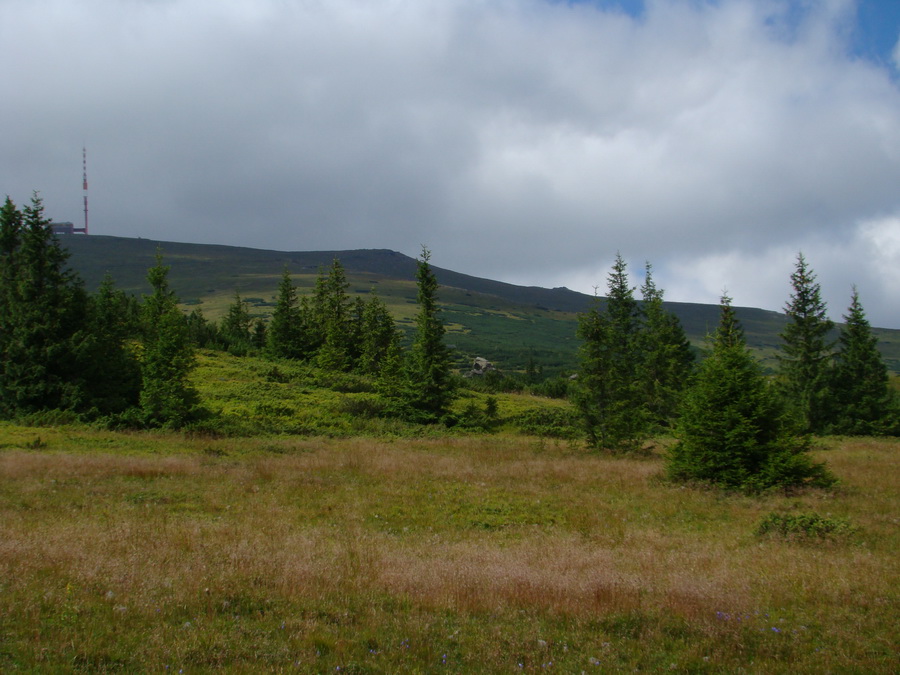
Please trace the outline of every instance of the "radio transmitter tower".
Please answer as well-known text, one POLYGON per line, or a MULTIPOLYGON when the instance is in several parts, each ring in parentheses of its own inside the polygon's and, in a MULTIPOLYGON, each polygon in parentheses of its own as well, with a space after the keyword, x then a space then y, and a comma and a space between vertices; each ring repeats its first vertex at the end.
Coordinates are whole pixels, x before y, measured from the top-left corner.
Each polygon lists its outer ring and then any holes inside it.
POLYGON ((55 235, 68 235, 78 233, 88 234, 88 185, 86 167, 86 149, 84 145, 82 149, 83 161, 83 199, 84 221, 83 227, 76 227, 71 221, 50 223, 50 227, 55 235))
POLYGON ((83 145, 83 194, 84 216, 84 225, 83 230, 84 234, 88 235, 88 185, 86 167, 86 149, 83 145))

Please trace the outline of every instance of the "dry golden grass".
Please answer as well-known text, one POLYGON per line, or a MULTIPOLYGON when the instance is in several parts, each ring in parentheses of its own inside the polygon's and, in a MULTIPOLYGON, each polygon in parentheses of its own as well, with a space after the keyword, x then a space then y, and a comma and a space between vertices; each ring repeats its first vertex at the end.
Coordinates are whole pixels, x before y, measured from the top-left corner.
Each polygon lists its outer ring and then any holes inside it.
POLYGON ((520 438, 414 440, 224 440, 0 427, 0 620, 0 669, 158 670, 164 667, 323 671, 352 665, 360 672, 507 672, 512 669, 537 670, 552 660, 564 673, 604 664, 607 670, 668 668, 693 672, 745 669, 752 672, 891 671, 897 662, 899 445, 897 441, 830 439, 819 453, 843 482, 838 491, 745 497, 663 484, 659 458, 613 459, 520 438), (811 511, 850 519, 860 530, 852 539, 819 543, 757 538, 753 529, 767 512, 811 511), (20 449, 39 433, 45 449, 20 449))

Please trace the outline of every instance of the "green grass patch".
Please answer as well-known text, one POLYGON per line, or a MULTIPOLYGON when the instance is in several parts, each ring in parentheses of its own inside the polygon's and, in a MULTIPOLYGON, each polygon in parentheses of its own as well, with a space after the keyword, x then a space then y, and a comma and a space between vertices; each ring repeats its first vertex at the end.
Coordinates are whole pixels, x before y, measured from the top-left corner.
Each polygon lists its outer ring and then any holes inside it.
POLYGON ((827 539, 831 540, 845 538, 856 533, 857 529, 846 519, 823 516, 815 512, 794 514, 772 513, 763 518, 756 529, 756 534, 760 536, 779 536, 787 539, 818 540, 827 539))

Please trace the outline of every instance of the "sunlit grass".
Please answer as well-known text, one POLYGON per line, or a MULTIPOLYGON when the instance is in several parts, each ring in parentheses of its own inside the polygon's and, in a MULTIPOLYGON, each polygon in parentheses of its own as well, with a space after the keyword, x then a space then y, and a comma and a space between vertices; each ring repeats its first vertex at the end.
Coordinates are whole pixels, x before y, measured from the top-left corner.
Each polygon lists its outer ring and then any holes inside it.
POLYGON ((684 672, 892 672, 897 656, 899 442, 895 441, 828 439, 817 453, 842 480, 838 491, 752 497, 678 487, 661 482, 661 458, 611 459, 587 453, 577 446, 520 437, 413 439, 192 438, 162 434, 118 434, 79 428, 28 428, 6 424, 0 431, 0 670, 104 670, 194 672, 224 668, 246 672, 534 672, 551 668, 563 672, 673 669, 684 672), (804 543, 753 535, 760 520, 772 512, 812 511, 850 520, 859 532, 848 540, 804 543))

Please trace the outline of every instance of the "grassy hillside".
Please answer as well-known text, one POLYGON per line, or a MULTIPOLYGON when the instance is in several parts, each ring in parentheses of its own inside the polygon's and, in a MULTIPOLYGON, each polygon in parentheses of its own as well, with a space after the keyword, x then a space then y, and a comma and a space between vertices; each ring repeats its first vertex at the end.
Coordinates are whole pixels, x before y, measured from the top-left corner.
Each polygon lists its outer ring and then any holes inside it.
MULTIPOLYGON (((120 288, 138 294, 150 291, 144 278, 159 248, 171 269, 170 282, 186 307, 200 307, 208 318, 219 318, 232 300, 236 289, 250 303, 255 314, 265 316, 271 311, 278 282, 286 266, 301 290, 311 291, 320 268, 326 268, 336 256, 343 262, 353 293, 366 293, 375 288, 403 327, 410 328, 415 310, 415 260, 397 252, 382 250, 287 252, 212 245, 190 244, 104 236, 69 236, 62 239, 72 254, 71 263, 92 290, 108 272, 120 288)), ((435 268, 450 334, 448 340, 456 347, 461 364, 479 355, 489 359, 502 369, 522 369, 530 355, 548 371, 574 368, 577 362, 576 316, 590 307, 594 298, 564 288, 550 289, 518 286, 435 268)), ((751 308, 737 308, 750 345, 771 366, 785 319, 781 313, 751 308)), ((717 306, 686 303, 666 303, 678 315, 693 344, 702 348, 705 336, 719 323, 717 306)), ((890 368, 900 374, 900 331, 878 329, 879 345, 890 368)))

